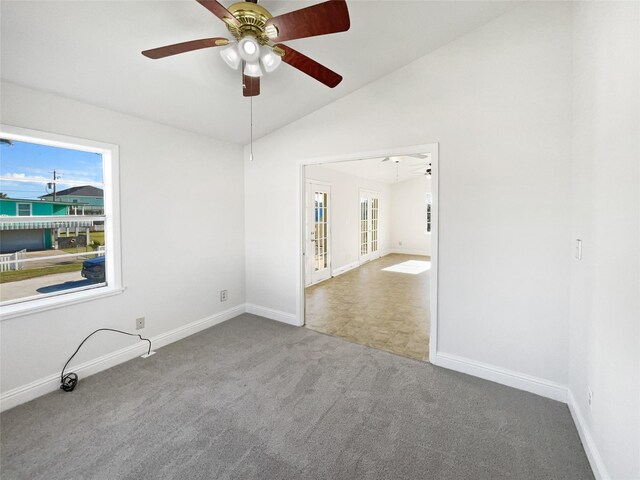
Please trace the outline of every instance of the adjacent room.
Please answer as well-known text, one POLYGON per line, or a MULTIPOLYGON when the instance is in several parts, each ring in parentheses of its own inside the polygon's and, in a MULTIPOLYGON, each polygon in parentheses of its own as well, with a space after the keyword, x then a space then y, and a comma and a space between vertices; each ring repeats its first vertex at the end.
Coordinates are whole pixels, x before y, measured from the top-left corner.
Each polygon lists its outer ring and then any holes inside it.
POLYGON ((431 237, 436 234, 432 221, 432 153, 417 152, 410 155, 392 155, 376 158, 309 165, 305 166, 305 193, 303 230, 305 249, 305 326, 313 330, 346 339, 353 342, 427 362, 429 350, 431 261, 431 237))
POLYGON ((138 1, 0 0, 0 476, 4 480, 129 479, 377 479, 640 480, 640 23, 640 1, 346 0, 190 0, 138 1))

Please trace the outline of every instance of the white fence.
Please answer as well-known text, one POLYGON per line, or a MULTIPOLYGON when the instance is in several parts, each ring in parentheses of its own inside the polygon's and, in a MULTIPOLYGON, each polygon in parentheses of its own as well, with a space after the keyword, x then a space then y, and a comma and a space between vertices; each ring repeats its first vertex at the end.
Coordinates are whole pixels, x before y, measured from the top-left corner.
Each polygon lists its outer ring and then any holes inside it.
POLYGON ((23 268, 22 264, 22 260, 26 259, 26 248, 17 252, 9 254, 0 254, 0 272, 4 272, 14 270, 20 270, 23 268))

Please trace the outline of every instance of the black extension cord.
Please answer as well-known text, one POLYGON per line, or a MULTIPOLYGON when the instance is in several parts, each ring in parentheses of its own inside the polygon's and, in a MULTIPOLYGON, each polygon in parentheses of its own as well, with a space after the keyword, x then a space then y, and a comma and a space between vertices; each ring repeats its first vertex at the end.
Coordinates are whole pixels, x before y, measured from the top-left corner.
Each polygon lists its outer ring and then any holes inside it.
POLYGON ((70 362, 75 356, 86 341, 97 332, 104 331, 110 331, 123 334, 130 336, 137 336, 141 340, 149 342, 149 346, 147 355, 150 355, 151 351, 151 340, 143 337, 139 334, 130 333, 115 329, 107 328, 100 328, 88 335, 80 344, 75 351, 67 361, 64 366, 61 373, 61 383, 60 388, 67 393, 73 391, 77 384, 79 379, 77 374, 72 372, 65 374, 64 372, 70 362))

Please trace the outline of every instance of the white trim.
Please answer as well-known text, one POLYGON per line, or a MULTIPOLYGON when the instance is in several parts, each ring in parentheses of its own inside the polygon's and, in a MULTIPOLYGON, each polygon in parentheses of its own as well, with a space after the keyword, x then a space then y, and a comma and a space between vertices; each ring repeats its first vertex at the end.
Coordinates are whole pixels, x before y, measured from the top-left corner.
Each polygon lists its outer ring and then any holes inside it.
POLYGON ((604 462, 597 448, 587 423, 576 401, 571 389, 567 390, 567 403, 575 424, 584 449, 596 480, 609 480, 611 477, 607 470, 604 462))
POLYGON ((125 287, 116 288, 108 286, 99 287, 91 286, 78 288, 50 294, 46 294, 20 299, 18 303, 3 303, 0 307, 0 321, 64 307, 102 298, 113 296, 123 293, 126 289, 125 287))
POLYGON ((414 255, 421 256, 430 256, 430 252, 426 250, 417 250, 398 248, 392 248, 385 253, 385 255, 387 255, 391 253, 396 254, 414 255))
POLYGON ((430 260, 431 264, 430 275, 430 286, 429 290, 430 298, 430 318, 429 361, 434 364, 438 350, 438 285, 439 271, 439 252, 438 248, 439 242, 439 206, 440 202, 439 189, 439 144, 436 144, 431 154, 431 166, 432 170, 431 181, 432 205, 431 210, 431 231, 430 260))
POLYGON ((257 305, 246 303, 246 312, 252 314, 291 325, 296 326, 303 326, 298 321, 295 314, 285 312, 257 305))
MULTIPOLYGON (((196 321, 150 338, 154 351, 162 347, 237 316, 245 312, 245 305, 241 304, 235 307, 196 321)), ((0 411, 6 410, 41 396, 59 389, 60 381, 60 374, 56 373, 3 393, 0 397, 0 411)), ((139 341, 132 345, 72 367, 73 371, 82 379, 132 359, 146 352, 148 342, 139 341)))
POLYGON ((343 274, 351 270, 359 267, 359 262, 356 261, 343 266, 332 270, 332 277, 335 277, 343 274))
POLYGON ((538 395, 565 403, 567 402, 567 387, 558 383, 477 361, 441 352, 437 352, 432 363, 438 366, 464 373, 515 388, 533 393, 538 395))

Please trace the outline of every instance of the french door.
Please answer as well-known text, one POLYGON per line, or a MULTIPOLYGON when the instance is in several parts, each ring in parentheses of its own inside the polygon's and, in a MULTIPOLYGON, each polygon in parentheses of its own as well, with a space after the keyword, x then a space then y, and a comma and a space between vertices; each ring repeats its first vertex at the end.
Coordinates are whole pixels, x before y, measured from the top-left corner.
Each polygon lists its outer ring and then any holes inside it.
POLYGON ((380 257, 379 248, 379 198, 378 193, 362 190, 360 192, 360 234, 359 238, 360 242, 359 259, 361 264, 370 260, 380 257))
POLYGON ((306 286, 314 284, 331 277, 331 262, 330 235, 331 231, 330 218, 330 208, 331 186, 312 182, 306 182, 306 189, 306 270, 306 286))

